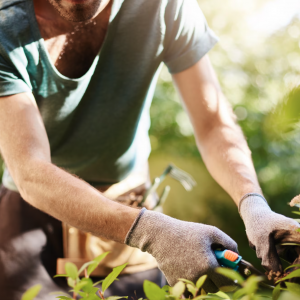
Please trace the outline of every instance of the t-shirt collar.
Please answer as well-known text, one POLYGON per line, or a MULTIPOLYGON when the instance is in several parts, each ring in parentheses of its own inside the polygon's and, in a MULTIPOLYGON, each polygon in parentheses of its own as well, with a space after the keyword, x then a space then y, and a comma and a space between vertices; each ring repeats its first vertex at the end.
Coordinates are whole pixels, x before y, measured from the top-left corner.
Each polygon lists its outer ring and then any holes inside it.
POLYGON ((110 22, 112 22, 116 16, 120 9, 122 5, 125 0, 112 0, 113 2, 111 12, 110 18, 110 22))

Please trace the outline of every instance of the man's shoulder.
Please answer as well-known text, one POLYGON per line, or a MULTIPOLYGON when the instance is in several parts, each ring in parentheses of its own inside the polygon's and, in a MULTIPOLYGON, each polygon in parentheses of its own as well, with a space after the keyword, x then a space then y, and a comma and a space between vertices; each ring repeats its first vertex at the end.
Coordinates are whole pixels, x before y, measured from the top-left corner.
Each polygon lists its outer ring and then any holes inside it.
POLYGON ((31 39, 31 33, 28 18, 29 18, 27 6, 31 0, 0 0, 0 55, 7 60, 11 60, 9 59, 10 53, 17 51, 22 51, 22 46, 26 45, 31 39))
POLYGON ((27 18, 26 2, 29 0, 0 0, 0 32, 3 32, 3 30, 7 30, 10 32, 15 31, 13 30, 21 27, 19 26, 24 26, 24 22, 27 18))
POLYGON ((0 0, 0 11, 3 10, 7 9, 16 5, 18 5, 26 2, 28 0, 0 0))

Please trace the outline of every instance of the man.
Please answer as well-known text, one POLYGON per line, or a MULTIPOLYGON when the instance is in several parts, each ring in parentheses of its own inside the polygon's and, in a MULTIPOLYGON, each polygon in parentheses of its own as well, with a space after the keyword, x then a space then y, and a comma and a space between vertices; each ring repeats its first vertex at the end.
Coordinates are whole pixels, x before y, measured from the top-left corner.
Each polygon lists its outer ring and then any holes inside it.
MULTIPOLYGON (((111 241, 137 248, 152 255, 169 283, 173 286, 180 277, 196 281, 202 274, 209 274, 203 288, 211 293, 231 283, 213 271, 218 265, 212 249, 218 245, 237 252, 237 244, 224 233, 211 226, 180 221, 150 210, 133 208, 108 199, 102 192, 136 174, 147 174, 147 161, 150 149, 147 134, 149 123, 148 111, 160 65, 163 61, 169 69, 194 127, 197 144, 210 173, 230 195, 239 207, 249 239, 264 267, 277 271, 281 268, 275 246, 278 230, 285 230, 293 235, 297 222, 272 212, 262 195, 246 142, 221 91, 207 54, 217 40, 209 28, 195 0, 158 0, 152 1, 124 0, 0 0, 0 7, 0 133, 0 147, 6 166, 0 203, 0 258, 0 287, 2 299, 19 299, 25 289, 36 283, 44 285, 39 299, 52 299, 48 292, 62 288, 63 283, 53 280, 56 259, 62 256, 61 221, 73 227, 111 241)), ((137 273, 128 271, 120 282, 133 290, 135 280, 140 285, 145 278, 158 282, 162 277, 154 266, 145 264, 145 268, 137 273)), ((132 267, 140 264, 133 262, 144 252, 134 252, 132 267)), ((122 291, 120 287, 110 293, 122 291)), ((147 182, 147 175, 141 178, 147 182)))

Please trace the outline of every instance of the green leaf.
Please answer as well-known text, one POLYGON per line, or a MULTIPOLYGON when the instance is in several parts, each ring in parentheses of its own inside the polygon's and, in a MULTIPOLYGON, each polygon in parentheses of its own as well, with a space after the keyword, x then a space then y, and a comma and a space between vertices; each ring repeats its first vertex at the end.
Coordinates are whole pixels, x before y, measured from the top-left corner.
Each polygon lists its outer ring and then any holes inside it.
POLYGON ((83 287, 88 284, 86 281, 80 281, 79 284, 78 282, 74 288, 74 290, 77 294, 80 290, 82 290, 83 287))
POLYGON ((64 296, 57 296, 59 297, 55 297, 61 300, 72 300, 72 298, 64 296))
POLYGON ((187 286, 188 291, 195 297, 195 296, 198 291, 198 290, 195 286, 188 283, 187 286))
POLYGON ((243 284, 244 287, 247 292, 247 294, 255 293, 258 287, 258 283, 264 280, 264 277, 261 276, 251 275, 243 284))
POLYGON ((277 281, 276 283, 289 279, 296 277, 300 277, 300 269, 299 269, 292 271, 292 272, 283 278, 277 281))
POLYGON ((192 281, 185 279, 181 278, 177 279, 185 283, 188 283, 195 286, 195 285, 192 281))
POLYGON ((76 283, 76 281, 69 277, 68 277, 67 281, 69 286, 73 288, 74 288, 74 287, 76 283))
POLYGON ((168 294, 157 285, 147 280, 145 280, 143 286, 146 297, 150 300, 165 300, 165 296, 168 294))
POLYGON ((113 300, 122 299, 126 298, 127 300, 128 296, 120 296, 122 297, 116 296, 111 296, 105 299, 108 300, 113 300))
POLYGON ((87 283, 82 287, 82 291, 83 291, 90 294, 90 293, 94 293, 95 294, 99 289, 93 286, 93 281, 89 278, 84 278, 80 281, 87 283))
POLYGON ((300 244, 296 243, 284 243, 280 245, 284 246, 300 246, 300 244))
POLYGON ((242 288, 238 290, 233 294, 233 299, 236 300, 234 299, 238 299, 247 294, 247 290, 244 288, 242 288))
POLYGON ((117 267, 113 268, 113 270, 104 280, 102 284, 102 288, 103 294, 105 291, 112 283, 122 271, 126 266, 128 264, 126 263, 122 265, 117 267))
POLYGON ((298 211, 292 211, 292 213, 299 215, 300 215, 300 212, 298 211))
POLYGON ((285 273, 286 271, 287 270, 291 268, 300 268, 300 264, 294 264, 296 265, 291 265, 287 267, 284 271, 285 273))
POLYGON ((79 295, 82 297, 86 297, 87 295, 87 293, 79 291, 78 294, 79 295))
POLYGON ((78 270, 75 264, 68 262, 65 265, 65 270, 67 275, 74 280, 76 280, 78 276, 78 270))
POLYGON ((96 269, 99 264, 109 253, 110 252, 106 252, 93 259, 92 263, 88 266, 87 273, 89 277, 91 273, 96 269))
POLYGON ((288 291, 295 294, 299 296, 300 294, 300 285, 295 283, 285 282, 288 291))
POLYGON ((281 290, 280 289, 280 284, 276 285, 272 293, 272 300, 278 300, 278 299, 280 295, 281 290))
POLYGON ((179 300, 179 298, 172 295, 169 295, 169 294, 165 296, 165 299, 172 300, 179 300))
POLYGON ((233 299, 238 299, 245 295, 250 295, 253 293, 255 293, 258 287, 258 283, 264 280, 264 277, 253 275, 251 275, 243 284, 244 287, 236 291, 233 295, 233 299))
POLYGON ((27 290, 23 295, 21 299, 22 300, 32 300, 37 296, 40 291, 42 287, 39 283, 38 285, 36 285, 27 290))
POLYGON ((221 291, 218 292, 213 294, 214 295, 215 295, 223 299, 230 299, 230 297, 228 295, 221 291))
POLYGON ((95 262, 99 264, 110 252, 109 251, 104 253, 103 253, 95 258, 94 257, 93 262, 95 262))
POLYGON ((231 269, 225 268, 221 267, 223 268, 218 268, 217 267, 216 272, 236 282, 241 285, 244 281, 243 277, 237 272, 231 269))
POLYGON ((68 275, 64 274, 60 274, 62 275, 57 275, 53 276, 53 278, 60 277, 68 277, 68 275))
POLYGON ((201 276, 198 280, 197 279, 196 286, 199 290, 203 285, 207 277, 207 275, 205 275, 201 276))
POLYGON ((82 265, 78 272, 78 275, 80 275, 89 265, 94 264, 94 261, 89 261, 91 262, 88 262, 82 265))
POLYGON ((203 295, 199 296, 198 296, 192 300, 208 299, 214 299, 219 300, 220 298, 214 296, 203 295))
POLYGON ((220 291, 221 291, 225 293, 230 293, 235 291, 239 288, 236 284, 235 286, 225 286, 219 287, 220 291))
POLYGON ((162 287, 162 291, 163 290, 167 293, 171 292, 170 291, 170 288, 172 288, 168 285, 166 285, 162 287))
POLYGON ((174 296, 179 298, 184 292, 185 290, 185 284, 181 281, 177 282, 172 288, 171 286, 170 293, 170 294, 174 296))

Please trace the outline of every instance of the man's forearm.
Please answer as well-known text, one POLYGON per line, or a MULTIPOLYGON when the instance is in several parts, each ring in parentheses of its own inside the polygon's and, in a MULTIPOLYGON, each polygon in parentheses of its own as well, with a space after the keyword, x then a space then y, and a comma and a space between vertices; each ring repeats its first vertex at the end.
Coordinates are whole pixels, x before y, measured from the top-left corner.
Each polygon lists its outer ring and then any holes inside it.
POLYGON ((104 237, 119 242, 124 242, 127 233, 139 212, 138 210, 120 204, 106 198, 98 191, 85 182, 71 175, 65 171, 48 162, 41 160, 36 160, 31 162, 27 162, 22 168, 24 172, 19 173, 17 181, 21 194, 25 200, 35 207, 49 214, 58 219, 84 231, 90 232, 95 235, 104 237))
POLYGON ((253 165, 250 151, 240 128, 235 122, 232 110, 222 92, 215 73, 210 63, 208 56, 206 55, 200 61, 190 68, 180 73, 173 75, 174 81, 189 115, 194 128, 197 144, 206 165, 211 174, 218 183, 227 191, 237 204, 242 196, 247 193, 254 192, 261 192, 253 165))
POLYGON ((0 97, 0 141, 1 153, 10 172, 22 196, 28 203, 62 221, 88 232, 120 242, 124 242, 126 234, 133 222, 139 211, 114 202, 106 198, 99 192, 85 182, 69 174, 51 163, 50 146, 40 113, 32 94, 23 93, 5 97, 0 97))
POLYGON ((235 124, 229 125, 222 124, 212 128, 201 141, 197 143, 204 161, 209 171, 214 178, 234 200, 237 205, 242 196, 248 193, 261 193, 261 191, 253 165, 251 157, 251 153, 249 149, 239 126, 235 124))

